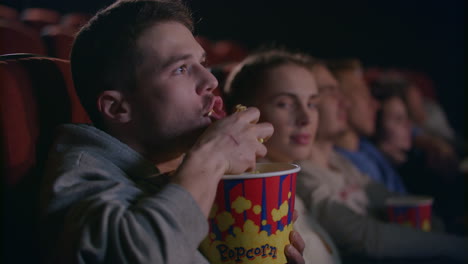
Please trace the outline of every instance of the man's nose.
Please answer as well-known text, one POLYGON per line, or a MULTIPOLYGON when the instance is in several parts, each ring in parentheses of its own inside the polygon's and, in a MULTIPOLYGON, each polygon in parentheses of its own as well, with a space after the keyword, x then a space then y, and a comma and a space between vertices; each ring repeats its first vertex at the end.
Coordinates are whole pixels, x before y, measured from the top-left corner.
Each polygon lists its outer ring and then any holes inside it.
POLYGON ((208 93, 212 93, 214 89, 218 87, 218 81, 214 75, 207 69, 203 67, 200 71, 200 78, 199 82, 197 86, 197 94, 201 95, 202 94, 208 93))

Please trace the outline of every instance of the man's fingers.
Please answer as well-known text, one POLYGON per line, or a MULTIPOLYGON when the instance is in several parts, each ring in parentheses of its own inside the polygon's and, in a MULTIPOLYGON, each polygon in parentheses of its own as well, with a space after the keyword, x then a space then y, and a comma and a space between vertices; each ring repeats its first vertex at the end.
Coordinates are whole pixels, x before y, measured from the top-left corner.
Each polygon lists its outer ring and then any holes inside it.
POLYGON ((264 123, 266 122, 262 123, 256 124, 257 136, 258 139, 262 138, 265 142, 268 138, 270 138, 274 131, 273 125, 269 123, 264 123))
POLYGON ((264 157, 267 153, 267 149, 263 144, 259 144, 261 145, 257 148, 255 155, 256 153, 256 159, 264 157))
POLYGON ((286 263, 291 264, 304 264, 305 262, 305 261, 302 255, 292 245, 288 244, 285 248, 285 255, 288 262, 286 263))
POLYGON ((289 235, 289 238, 291 243, 302 256, 302 252, 303 253, 305 247, 305 243, 301 236, 298 232, 294 231, 291 231, 289 235))
POLYGON ((285 246, 285 254, 288 261, 288 264, 303 264, 305 263, 304 259, 302 255, 305 247, 305 243, 301 236, 300 236, 298 232, 294 231, 291 231, 289 235, 289 239, 291 243, 291 244, 285 246))
POLYGON ((246 119, 249 123, 255 124, 259 121, 260 113, 259 109, 254 107, 249 107, 244 111, 234 113, 235 115, 239 115, 246 119))

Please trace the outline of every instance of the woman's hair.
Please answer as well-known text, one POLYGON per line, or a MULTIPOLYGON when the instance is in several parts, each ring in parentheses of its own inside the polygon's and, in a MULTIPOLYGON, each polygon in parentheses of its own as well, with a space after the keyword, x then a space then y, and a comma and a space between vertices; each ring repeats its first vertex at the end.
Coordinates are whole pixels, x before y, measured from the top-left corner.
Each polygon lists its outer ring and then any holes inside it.
POLYGON ((136 42, 143 32, 157 23, 171 21, 179 22, 192 31, 193 24, 189 10, 178 0, 121 0, 100 11, 81 29, 74 42, 71 54, 71 67, 75 88, 82 104, 96 127, 102 127, 102 118, 97 108, 96 103, 98 97, 104 90, 111 90, 130 91, 137 86, 136 73, 138 67, 145 56, 137 47, 136 42))
POLYGON ((273 50, 262 51, 251 54, 232 70, 226 80, 225 93, 226 110, 229 112, 233 111, 235 105, 240 104, 248 106, 254 105, 254 101, 261 92, 262 82, 265 78, 265 74, 270 70, 279 66, 290 64, 294 64, 305 68, 311 71, 314 66, 316 65, 317 61, 308 55, 300 53, 294 53, 280 49, 271 49, 273 50))
MULTIPOLYGON (((389 100, 394 98, 398 98, 405 102, 405 94, 411 85, 404 79, 397 78, 399 79, 379 79, 374 81, 370 83, 370 88, 372 96, 381 104, 382 104, 389 100)), ((383 126, 383 109, 384 108, 380 107, 376 114, 376 129, 373 137, 373 141, 377 142, 386 136, 383 126)))

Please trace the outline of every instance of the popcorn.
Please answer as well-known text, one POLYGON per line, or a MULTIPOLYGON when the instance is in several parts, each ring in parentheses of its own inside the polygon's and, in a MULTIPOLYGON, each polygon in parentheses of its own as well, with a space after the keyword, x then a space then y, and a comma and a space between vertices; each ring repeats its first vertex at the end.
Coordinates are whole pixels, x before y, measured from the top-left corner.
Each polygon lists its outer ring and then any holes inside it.
POLYGON ((237 112, 241 112, 247 110, 247 107, 240 104, 239 104, 235 106, 235 110, 236 114, 237 112))
POLYGON ((216 198, 208 219, 210 226, 210 232, 200 245, 200 250, 211 263, 236 264, 240 263, 257 264, 283 264, 287 262, 284 250, 286 245, 290 244, 289 235, 293 228, 292 215, 293 217, 296 172, 300 169, 297 165, 285 164, 267 164, 257 163, 255 172, 238 175, 228 175, 219 183, 216 198))

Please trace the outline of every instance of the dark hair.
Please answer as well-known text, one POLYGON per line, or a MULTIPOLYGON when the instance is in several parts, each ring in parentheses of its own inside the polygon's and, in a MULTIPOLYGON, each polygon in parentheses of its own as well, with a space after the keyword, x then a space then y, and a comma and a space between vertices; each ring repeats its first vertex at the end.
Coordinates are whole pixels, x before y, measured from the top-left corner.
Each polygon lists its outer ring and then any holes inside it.
POLYGON ((96 127, 103 127, 102 118, 97 108, 96 102, 99 95, 106 90, 130 91, 137 85, 136 76, 136 70, 145 56, 136 47, 137 40, 145 30, 157 23, 168 21, 176 21, 186 26, 189 30, 193 31, 193 24, 189 10, 179 1, 133 0, 121 0, 98 12, 81 30, 76 37, 71 54, 71 67, 75 88, 82 104, 96 127))
POLYGON ((227 78, 225 89, 226 93, 226 107, 227 111, 232 111, 235 105, 242 104, 249 107, 255 103, 253 101, 259 93, 259 90, 266 73, 270 70, 279 66, 287 64, 295 64, 311 71, 315 64, 315 60, 310 56, 300 53, 293 53, 288 51, 277 49, 272 49, 274 50, 262 51, 251 54, 232 70, 230 74, 227 78))
POLYGON ((353 58, 344 58, 342 59, 331 59, 326 61, 326 66, 334 76, 335 78, 339 79, 340 72, 341 73, 345 71, 349 71, 356 70, 362 68, 362 65, 359 59, 353 58))
MULTIPOLYGON (((409 89, 410 85, 406 80, 402 79, 384 79, 373 80, 370 84, 370 88, 372 96, 381 104, 382 104, 391 99, 396 98, 400 98, 405 103, 405 92, 409 89)), ((384 108, 380 107, 376 114, 375 132, 372 138, 373 142, 377 142, 386 136, 383 127, 383 109, 384 108)))
POLYGON ((411 84, 404 79, 400 78, 383 78, 372 81, 369 85, 371 93, 376 100, 380 101, 384 101, 392 97, 396 96, 404 99, 406 91, 409 89, 410 85, 411 84))

